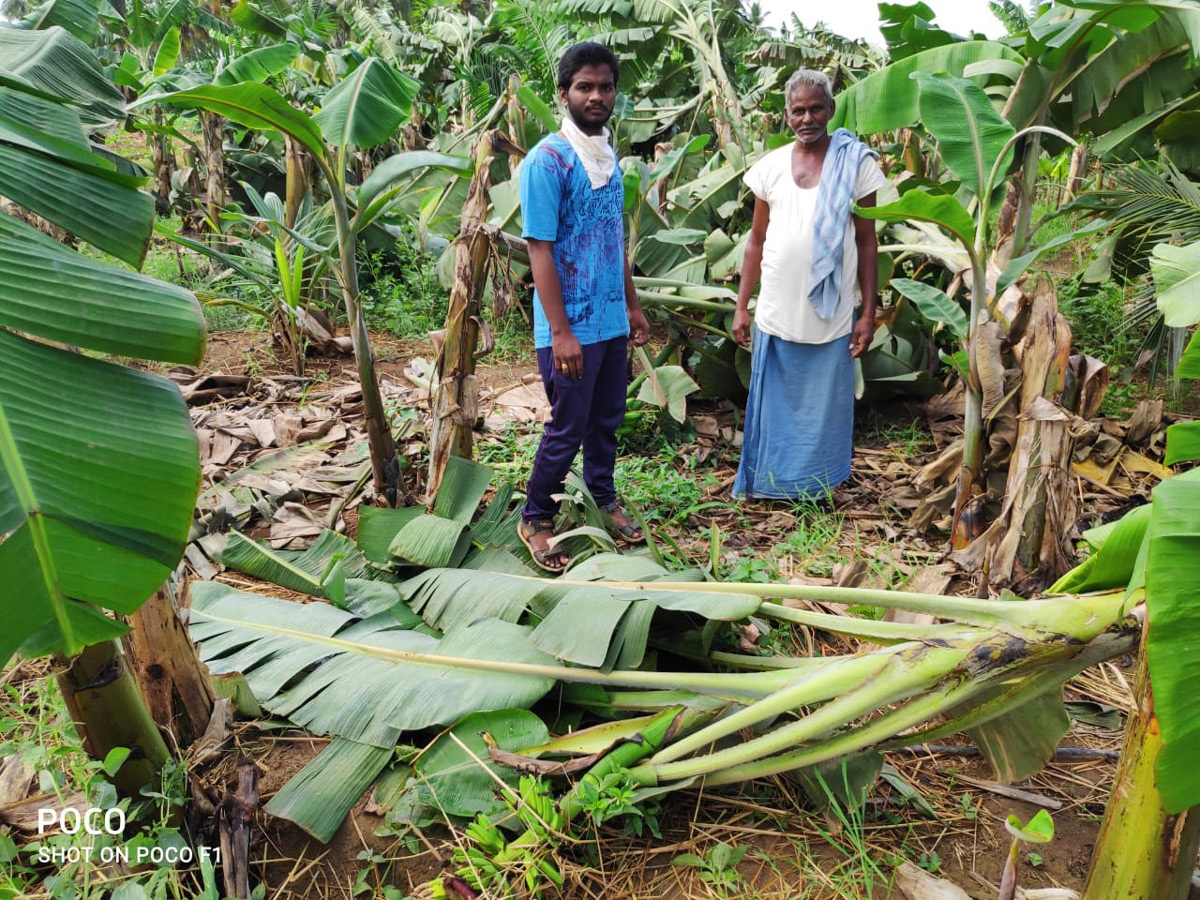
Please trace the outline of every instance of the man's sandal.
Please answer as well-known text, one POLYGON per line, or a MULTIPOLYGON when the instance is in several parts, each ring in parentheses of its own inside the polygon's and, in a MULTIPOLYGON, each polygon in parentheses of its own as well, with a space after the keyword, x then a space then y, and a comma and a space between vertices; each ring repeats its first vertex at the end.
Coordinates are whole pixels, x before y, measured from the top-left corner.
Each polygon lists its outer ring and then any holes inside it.
POLYGON ((522 519, 518 525, 517 532, 519 538, 528 550, 535 564, 545 571, 555 574, 563 572, 570 563, 570 557, 560 546, 535 548, 532 540, 545 534, 547 541, 554 536, 553 519, 522 519), (552 560, 558 560, 557 565, 552 560))
POLYGON ((640 544, 645 543, 645 535, 639 524, 629 516, 618 500, 608 505, 600 508, 606 513, 616 533, 615 537, 628 544, 640 544))

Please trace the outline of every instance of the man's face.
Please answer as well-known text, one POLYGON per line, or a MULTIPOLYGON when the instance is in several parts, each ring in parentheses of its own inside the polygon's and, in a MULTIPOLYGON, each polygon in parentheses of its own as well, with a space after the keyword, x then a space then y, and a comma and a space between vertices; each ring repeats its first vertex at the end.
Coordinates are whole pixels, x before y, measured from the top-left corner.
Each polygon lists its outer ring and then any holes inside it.
POLYGON ((835 106, 820 86, 802 86, 795 89, 788 98, 787 115, 788 125, 801 143, 810 144, 820 141, 827 133, 827 127, 835 106))
POLYGON ((607 64, 582 66, 573 76, 570 86, 566 90, 560 89, 560 97, 573 121, 584 133, 598 135, 612 114, 615 102, 616 86, 612 72, 607 64))

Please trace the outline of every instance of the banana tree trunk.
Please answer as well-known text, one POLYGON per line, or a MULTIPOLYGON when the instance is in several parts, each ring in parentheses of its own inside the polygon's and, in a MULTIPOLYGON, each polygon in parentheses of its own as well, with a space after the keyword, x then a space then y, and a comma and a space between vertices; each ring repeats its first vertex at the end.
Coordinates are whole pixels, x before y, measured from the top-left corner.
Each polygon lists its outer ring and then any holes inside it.
MULTIPOLYGON (((156 133, 151 136, 152 162, 155 174, 155 184, 154 191, 156 211, 159 215, 166 215, 170 208, 171 177, 174 163, 166 134, 156 133)), ((160 109, 154 108, 154 122, 160 126, 164 124, 164 117, 160 109)))
POLYGON ((285 225, 290 228, 294 226, 301 205, 310 188, 311 180, 311 155, 292 138, 285 135, 286 185, 285 225))
POLYGON ((327 162, 322 162, 322 170, 330 189, 338 242, 340 280, 363 400, 374 485, 379 496, 387 505, 395 507, 400 500, 400 466, 394 438, 382 399, 367 328, 360 304, 356 250, 356 234, 351 223, 346 197, 339 186, 341 182, 327 162))
POLYGON ((71 661, 58 680, 67 709, 81 736, 85 750, 93 759, 104 760, 110 751, 118 747, 131 749, 130 755, 113 777, 114 784, 123 795, 136 797, 143 786, 155 783, 170 754, 165 742, 148 710, 138 686, 126 664, 119 644, 113 640, 87 647, 71 661))
POLYGON ((1083 900, 1187 900, 1200 841, 1200 807, 1194 807, 1176 816, 1167 815, 1157 786, 1155 768, 1163 743, 1155 712, 1143 641, 1134 688, 1136 704, 1129 716, 1120 761, 1093 855, 1083 900))
MULTIPOLYGON (((1043 280, 1035 294, 1023 333, 1005 335, 999 323, 988 323, 994 337, 990 363, 982 340, 973 349, 972 370, 983 384, 981 416, 990 419, 1001 409, 1005 392, 1000 345, 1004 338, 1019 346, 1021 385, 1016 411, 1017 431, 1009 461, 1003 506, 998 517, 977 535, 956 527, 953 559, 969 571, 985 571, 992 585, 1011 587, 1027 592, 1039 590, 1069 569, 1073 555, 1068 537, 1076 516, 1076 495, 1070 469, 1073 454, 1072 415, 1059 404, 1065 384, 1071 344, 1070 326, 1058 311, 1053 287, 1043 280)), ((965 453, 972 449, 968 440, 965 453)))
POLYGON ((1081 140, 1073 149, 1066 184, 1066 194, 1065 198, 1068 202, 1074 200, 1082 190, 1089 158, 1089 143, 1085 140, 1081 140))
POLYGON ((225 187, 223 142, 224 136, 224 117, 204 111, 200 111, 199 116, 201 124, 205 150, 206 192, 206 210, 213 229, 219 233, 219 214, 226 201, 225 187))
POLYGON ((481 329, 481 300, 484 290, 492 239, 486 227, 491 164, 496 152, 523 153, 503 131, 491 130, 481 136, 474 149, 474 172, 461 216, 460 234, 455 243, 455 276, 449 299, 444 341, 438 357, 438 382, 432 403, 433 425, 430 440, 430 460, 426 496, 430 500, 436 495, 448 460, 452 456, 470 458, 473 451, 473 432, 478 412, 478 392, 475 355, 481 329))
MULTIPOLYGON (((172 733, 178 746, 186 748, 204 733, 212 713, 215 691, 180 618, 176 586, 170 581, 127 619, 133 630, 124 638, 124 648, 129 669, 136 680, 151 717, 158 725, 172 733)), ((178 590, 187 591, 186 581, 178 590)))

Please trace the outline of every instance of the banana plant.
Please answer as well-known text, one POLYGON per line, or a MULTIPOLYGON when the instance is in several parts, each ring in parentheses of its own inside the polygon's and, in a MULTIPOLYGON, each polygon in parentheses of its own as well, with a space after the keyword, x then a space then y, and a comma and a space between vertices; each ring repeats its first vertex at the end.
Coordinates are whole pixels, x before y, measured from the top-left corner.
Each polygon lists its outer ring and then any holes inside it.
MULTIPOLYGON (((132 612, 161 584, 181 555, 199 482, 198 449, 182 398, 172 383, 150 373, 75 353, 46 340, 133 358, 197 364, 204 354, 205 326, 198 304, 190 292, 73 252, 11 215, 0 216, 0 345, 0 571, 7 581, 0 660, 17 651, 77 653, 84 645, 120 635, 125 626, 101 611, 132 612)), ((114 164, 94 151, 85 131, 85 115, 123 115, 122 98, 83 43, 58 27, 40 31, 0 30, 0 194, 135 267, 143 261, 152 232, 153 198, 138 190, 144 179, 119 172, 114 164)))
POLYGON ((154 213, 152 197, 139 190, 144 180, 93 147, 89 127, 124 118, 123 99, 84 43, 58 26, 28 32, 0 26, 0 193, 16 205, 0 214, 0 519, 0 576, 7 586, 1 601, 0 662, 15 654, 73 656, 59 680, 73 721, 82 723, 86 748, 99 759, 117 745, 137 751, 116 781, 130 795, 154 777, 170 755, 114 640, 129 630, 122 620, 159 588, 181 557, 200 480, 198 446, 183 399, 174 383, 147 371, 109 361, 107 355, 197 365, 203 357, 206 325, 191 292, 70 250, 22 220, 32 212, 130 265, 140 267, 149 246, 154 213))
MULTIPOLYGON (((400 497, 399 464, 395 444, 380 392, 367 328, 360 304, 356 248, 358 235, 378 210, 370 205, 386 195, 395 180, 411 171, 401 156, 385 161, 357 192, 358 208, 352 212, 346 165, 352 148, 371 148, 384 143, 410 114, 418 83, 376 56, 362 62, 325 96, 321 110, 313 116, 289 103, 276 90, 253 81, 229 85, 211 84, 158 96, 157 101, 181 108, 196 108, 215 113, 252 129, 282 132, 310 153, 330 195, 337 238, 337 258, 333 270, 340 286, 354 348, 357 370, 363 392, 374 482, 380 497, 393 506, 400 497)), ((463 161, 449 158, 440 162, 461 167, 463 161)), ((426 156, 418 165, 429 164, 426 156)))

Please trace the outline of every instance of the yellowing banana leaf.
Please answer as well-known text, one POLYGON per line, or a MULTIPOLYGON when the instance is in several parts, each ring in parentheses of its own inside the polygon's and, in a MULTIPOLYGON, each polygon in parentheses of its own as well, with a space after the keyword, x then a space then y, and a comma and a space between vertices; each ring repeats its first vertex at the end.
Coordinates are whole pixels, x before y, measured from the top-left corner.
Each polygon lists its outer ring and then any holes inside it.
POLYGON ((275 598, 241 592, 222 584, 210 582, 193 585, 190 630, 204 660, 214 674, 241 672, 263 707, 319 734, 333 734, 386 749, 393 746, 402 731, 449 724, 473 712, 531 705, 552 687, 557 662, 528 643, 529 629, 496 620, 487 620, 454 630, 442 638, 404 629, 388 614, 362 619, 323 603, 295 604, 275 598), (477 661, 491 661, 493 671, 479 669, 477 661), (506 672, 505 664, 527 664, 506 672))

